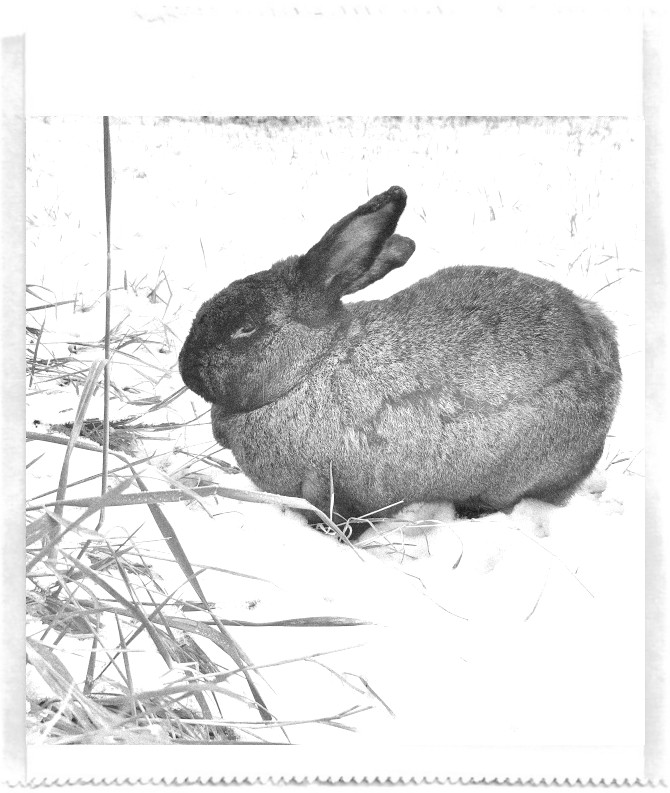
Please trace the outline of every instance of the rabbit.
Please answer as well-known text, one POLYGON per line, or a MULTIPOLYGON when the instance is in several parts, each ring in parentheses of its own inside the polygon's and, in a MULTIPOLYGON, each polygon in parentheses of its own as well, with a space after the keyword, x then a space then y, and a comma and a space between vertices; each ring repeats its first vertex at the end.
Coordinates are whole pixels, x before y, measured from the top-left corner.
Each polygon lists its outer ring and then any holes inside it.
POLYGON ((461 516, 510 510, 526 496, 556 505, 564 505, 599 461, 619 398, 621 377, 615 327, 594 303, 581 298, 557 283, 504 267, 461 265, 445 268, 382 300, 343 303, 341 297, 355 293, 406 263, 415 251, 414 241, 394 233, 408 197, 402 187, 392 186, 341 219, 307 253, 278 261, 271 268, 234 282, 201 305, 178 358, 183 383, 210 403, 213 436, 223 447, 231 449, 241 469, 261 490, 304 498, 327 513, 333 493, 335 514, 348 519, 382 509, 385 516, 413 502, 451 502, 461 516))

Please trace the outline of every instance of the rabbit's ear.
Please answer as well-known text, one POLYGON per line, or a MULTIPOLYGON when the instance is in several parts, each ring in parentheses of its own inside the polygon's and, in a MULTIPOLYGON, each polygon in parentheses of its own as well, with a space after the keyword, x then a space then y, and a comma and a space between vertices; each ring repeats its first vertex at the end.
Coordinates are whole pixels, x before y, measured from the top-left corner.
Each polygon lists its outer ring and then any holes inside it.
POLYGON ((326 291, 332 297, 339 297, 359 290, 382 277, 392 269, 405 263, 414 251, 414 243, 410 240, 393 234, 399 218, 405 207, 407 196, 401 187, 391 187, 385 192, 374 197, 331 227, 320 241, 301 257, 297 264, 300 277, 326 291))
POLYGON ((388 272, 405 264, 414 252, 416 246, 412 239, 394 234, 387 240, 382 249, 370 267, 363 273, 361 277, 353 282, 342 294, 353 294, 385 276, 388 272))

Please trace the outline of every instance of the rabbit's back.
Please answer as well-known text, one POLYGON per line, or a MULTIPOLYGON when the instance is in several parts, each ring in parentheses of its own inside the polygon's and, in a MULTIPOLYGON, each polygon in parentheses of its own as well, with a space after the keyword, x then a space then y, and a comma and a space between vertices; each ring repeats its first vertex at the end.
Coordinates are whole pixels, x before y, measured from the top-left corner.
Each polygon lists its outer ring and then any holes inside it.
POLYGON ((618 359, 614 326, 593 303, 578 297, 560 284, 506 268, 457 266, 442 270, 384 301, 354 304, 353 311, 362 342, 349 357, 350 362, 362 366, 375 360, 401 389, 407 377, 434 380, 450 385, 455 396, 496 405, 516 396, 525 395, 578 369, 596 375, 619 374, 618 359))

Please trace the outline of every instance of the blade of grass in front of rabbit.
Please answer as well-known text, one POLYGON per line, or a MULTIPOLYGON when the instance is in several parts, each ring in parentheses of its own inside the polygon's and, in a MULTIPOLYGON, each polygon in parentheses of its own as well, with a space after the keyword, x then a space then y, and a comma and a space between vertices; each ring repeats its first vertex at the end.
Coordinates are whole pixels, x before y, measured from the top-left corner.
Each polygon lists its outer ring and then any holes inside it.
POLYGON ((334 499, 334 493, 333 472, 332 459, 329 464, 329 483, 330 491, 329 512, 329 516, 331 521, 333 521, 334 499))
POLYGON ((404 500, 400 500, 375 510, 371 511, 359 516, 359 519, 362 520, 369 518, 382 512, 400 505, 404 503, 404 500))
MULTIPOLYGON (((206 485, 187 489, 189 492, 172 490, 164 491, 146 491, 126 495, 118 499, 114 506, 144 504, 153 505, 190 499, 194 496, 205 497, 214 495, 248 502, 272 504, 302 511, 314 512, 337 535, 353 548, 354 547, 341 529, 321 510, 303 498, 285 496, 261 491, 247 491, 213 485, 206 485)), ((41 504, 38 508, 55 505, 85 507, 98 502, 100 497, 84 497, 78 498, 64 499, 60 501, 41 504)), ((81 447, 89 450, 102 451, 97 447, 80 443, 81 447)), ((128 463, 129 467, 134 471, 133 465, 128 463)), ((63 439, 53 439, 59 441, 63 439)))

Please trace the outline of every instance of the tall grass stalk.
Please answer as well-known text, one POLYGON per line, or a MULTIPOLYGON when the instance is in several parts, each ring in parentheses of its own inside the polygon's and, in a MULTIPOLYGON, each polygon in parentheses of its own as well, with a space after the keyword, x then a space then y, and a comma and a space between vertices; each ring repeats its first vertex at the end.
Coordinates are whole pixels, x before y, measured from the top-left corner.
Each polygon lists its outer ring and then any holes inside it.
MULTIPOLYGON (((111 146, 108 116, 103 116, 103 148, 104 170, 105 211, 106 221, 106 280, 105 303, 105 334, 104 338, 105 362, 103 385, 103 445, 101 491, 103 496, 107 489, 108 475, 109 430, 110 363, 111 309, 111 228, 112 184, 112 169, 111 146)), ((97 529, 103 525, 105 512, 101 510, 97 529)))

